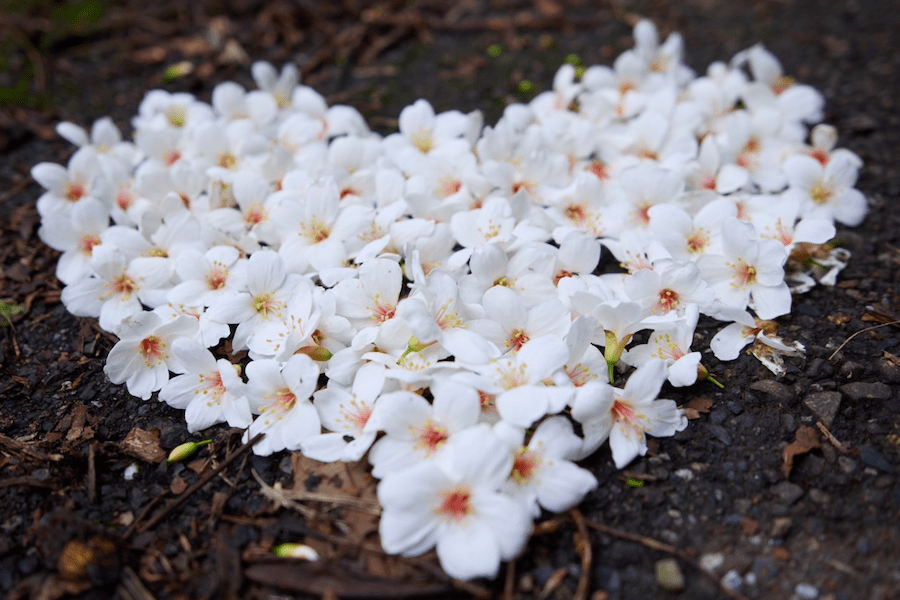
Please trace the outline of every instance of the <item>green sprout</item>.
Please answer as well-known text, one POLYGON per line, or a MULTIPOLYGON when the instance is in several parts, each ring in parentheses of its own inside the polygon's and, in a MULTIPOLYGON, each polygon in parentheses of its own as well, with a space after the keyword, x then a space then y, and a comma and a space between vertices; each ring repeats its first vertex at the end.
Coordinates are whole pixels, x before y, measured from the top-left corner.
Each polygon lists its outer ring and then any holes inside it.
POLYGON ((630 487, 635 488, 639 488, 644 486, 645 481, 634 477, 627 477, 626 484, 630 487))
POLYGON ((11 317, 25 313, 26 309, 24 305, 18 304, 4 300, 0 300, 0 316, 6 321, 6 325, 12 326, 11 317))
POLYGON ((487 53, 490 57, 495 58, 499 56, 503 51, 502 46, 498 44, 493 44, 487 48, 487 53))
POLYGON ((522 94, 527 94, 532 93, 535 89, 535 84, 528 80, 522 80, 518 85, 518 92, 522 94))

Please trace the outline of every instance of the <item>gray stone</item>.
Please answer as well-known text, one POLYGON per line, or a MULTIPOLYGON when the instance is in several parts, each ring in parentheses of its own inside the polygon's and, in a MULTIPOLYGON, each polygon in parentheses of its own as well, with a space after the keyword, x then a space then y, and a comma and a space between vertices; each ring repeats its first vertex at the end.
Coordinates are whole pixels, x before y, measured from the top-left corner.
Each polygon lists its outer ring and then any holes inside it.
POLYGON ((825 427, 830 428, 840 406, 841 398, 840 392, 826 391, 811 394, 804 399, 803 403, 806 408, 810 410, 813 414, 825 427))
POLYGON ((680 592, 684 589, 685 583, 685 577, 677 561, 670 558, 660 560, 656 562, 656 583, 663 589, 670 592, 680 592))
POLYGON ((804 492, 803 487, 788 481, 783 481, 771 487, 772 493, 781 501, 788 505, 795 503, 799 498, 803 496, 804 492))
POLYGON ((733 442, 732 437, 724 427, 718 424, 708 423, 706 425, 708 431, 711 433, 726 446, 730 446, 733 442))
POLYGON ((865 465, 890 473, 894 473, 894 466, 877 450, 870 446, 864 446, 860 448, 860 458, 865 465))
POLYGON ((900 365, 886 359, 880 359, 876 365, 876 371, 882 381, 889 383, 900 383, 900 365))
POLYGON ((867 399, 885 401, 891 399, 891 389, 887 384, 880 382, 855 382, 841 386, 840 389, 842 393, 852 400, 862 400, 867 399))
POLYGON ((781 402, 790 402, 794 397, 794 391, 789 387, 783 384, 773 380, 760 380, 754 382, 749 386, 752 390, 764 393, 781 402))

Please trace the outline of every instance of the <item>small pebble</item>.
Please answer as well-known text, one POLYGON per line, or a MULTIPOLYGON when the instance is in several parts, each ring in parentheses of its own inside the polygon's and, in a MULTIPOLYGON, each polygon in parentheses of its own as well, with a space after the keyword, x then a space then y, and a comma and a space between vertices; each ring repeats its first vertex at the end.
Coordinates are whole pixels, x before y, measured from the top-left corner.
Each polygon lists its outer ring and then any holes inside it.
POLYGON ((671 558, 669 559, 663 559, 656 562, 656 583, 663 589, 670 592, 680 592, 684 589, 685 583, 685 577, 677 561, 671 558))
POLYGON ((863 446, 860 450, 860 458, 865 465, 890 473, 894 473, 894 468, 892 464, 888 462, 884 455, 874 448, 870 446, 863 446))
POLYGON ((781 383, 771 380, 762 380, 754 382, 750 385, 750 389, 767 394, 778 401, 784 402, 788 402, 794 398, 794 391, 789 387, 781 383))
POLYGON ((796 484, 787 481, 783 481, 771 487, 772 493, 779 499, 786 504, 790 505, 797 501, 804 493, 803 488, 796 484))
POLYGON ((869 383, 871 382, 856 382, 844 385, 840 387, 842 393, 852 400, 863 400, 868 399, 885 401, 891 399, 891 389, 887 384, 879 382, 869 383))
POLYGON ((721 442, 726 446, 732 445, 733 439, 727 430, 721 425, 711 423, 707 423, 706 426, 708 431, 721 442))
POLYGON ((804 406, 812 412, 815 417, 827 427, 831 427, 834 419, 840 406, 841 396, 840 392, 832 392, 826 391, 811 394, 803 400, 804 406))
POLYGON ((693 470, 686 468, 675 470, 674 475, 677 477, 686 481, 692 480, 694 476, 693 470))
POLYGON ((699 563, 700 567, 706 571, 713 572, 721 566, 724 562, 724 555, 720 553, 711 553, 701 556, 699 563))
POLYGON ((818 596, 818 590, 813 586, 809 584, 805 583, 799 583, 795 588, 794 593, 800 598, 807 600, 815 600, 818 596))
POLYGON ((736 591, 740 590, 743 584, 743 577, 735 570, 729 570, 722 579, 721 583, 724 588, 736 591))

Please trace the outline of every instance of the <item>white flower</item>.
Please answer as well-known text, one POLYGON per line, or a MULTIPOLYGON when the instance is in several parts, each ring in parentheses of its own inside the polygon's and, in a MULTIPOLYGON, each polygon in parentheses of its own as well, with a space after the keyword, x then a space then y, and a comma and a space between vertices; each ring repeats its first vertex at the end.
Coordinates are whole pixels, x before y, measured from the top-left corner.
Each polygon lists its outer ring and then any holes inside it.
POLYGON ((646 434, 656 437, 669 436, 686 428, 688 420, 672 400, 656 400, 665 379, 667 368, 663 360, 652 360, 637 370, 629 378, 624 389, 613 388, 614 394, 598 393, 597 389, 582 388, 572 408, 572 416, 587 429, 595 430, 591 439, 602 438, 604 432, 608 434, 613 457, 617 468, 623 468, 639 455, 643 456, 647 450, 646 434))
POLYGON ((185 315, 167 323, 163 323, 161 317, 155 313, 144 311, 127 318, 117 327, 116 332, 120 339, 109 353, 104 370, 112 382, 117 384, 126 383, 129 393, 145 400, 150 398, 152 393, 161 389, 169 379, 169 371, 183 372, 183 368, 171 348, 174 341, 182 337, 193 337, 198 327, 196 320, 185 315))
POLYGON ((371 419, 376 399, 381 395, 385 385, 384 369, 380 365, 369 363, 358 370, 351 390, 346 390, 336 384, 332 384, 314 394, 314 404, 323 426, 329 431, 302 441, 301 450, 304 455, 319 461, 330 462, 337 460, 350 461, 360 460, 375 440, 378 430, 376 421, 371 419))
POLYGON ((321 430, 318 414, 309 399, 315 390, 320 370, 307 355, 295 355, 282 365, 273 360, 253 360, 246 368, 248 380, 246 395, 253 412, 259 414, 247 430, 246 437, 251 439, 261 432, 267 435, 254 446, 254 453, 265 456, 281 450, 298 450, 305 439, 319 434, 321 430))
POLYGON ((530 532, 531 521, 523 504, 498 491, 510 472, 513 462, 504 442, 492 434, 489 426, 483 424, 459 433, 448 450, 447 460, 440 462, 423 462, 404 470, 391 473, 380 482, 377 492, 383 511, 378 530, 386 552, 416 556, 435 546, 443 569, 452 577, 463 579, 496 576, 501 561, 513 558, 522 550, 530 532))
POLYGON ((184 410, 189 432, 199 431, 221 422, 227 422, 230 427, 247 428, 253 420, 245 393, 245 385, 238 373, 240 368, 225 359, 216 360, 210 351, 197 343, 186 339, 175 339, 170 349, 186 372, 169 380, 160 391, 159 398, 171 406, 184 410))
POLYGON ((433 405, 415 393, 400 391, 382 395, 377 402, 371 418, 386 435, 375 443, 369 454, 369 460, 372 464, 374 477, 382 477, 425 460, 432 460, 440 453, 453 434, 475 425, 479 419, 480 405, 477 393, 472 389, 450 380, 436 387, 433 405))
POLYGON ((528 444, 524 445, 525 431, 502 422, 494 426, 494 433, 509 443, 513 456, 513 467, 502 490, 524 503, 534 519, 540 516, 541 507, 554 512, 563 512, 581 502, 587 493, 597 488, 598 482, 590 472, 574 464, 571 460, 582 448, 582 440, 574 434, 571 422, 566 417, 554 416, 541 422, 531 436, 528 444))
POLYGON ((746 308, 750 302, 760 316, 764 318, 772 318, 789 312, 791 304, 790 292, 784 280, 783 266, 787 258, 783 243, 770 239, 758 240, 752 225, 733 219, 723 221, 723 255, 705 255, 696 262, 704 277, 724 304, 740 309, 746 308))

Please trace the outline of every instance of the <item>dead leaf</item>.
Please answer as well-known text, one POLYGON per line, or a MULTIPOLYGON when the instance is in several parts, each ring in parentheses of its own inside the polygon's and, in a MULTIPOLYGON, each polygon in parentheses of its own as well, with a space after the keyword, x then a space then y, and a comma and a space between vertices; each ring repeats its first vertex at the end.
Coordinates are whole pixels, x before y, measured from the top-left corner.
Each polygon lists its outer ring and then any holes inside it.
POLYGON ((188 485, 180 475, 175 475, 170 485, 170 490, 173 494, 178 495, 182 493, 187 489, 188 485))
POLYGON ((127 453, 146 462, 155 463, 161 462, 166 459, 166 454, 160 445, 160 435, 158 430, 148 431, 137 428, 133 428, 128 434, 121 444, 122 449, 127 453))
POLYGON ((699 413, 703 413, 705 414, 709 412, 714 403, 712 399, 699 397, 693 399, 687 403, 687 407, 695 410, 699 413))
POLYGON ((795 440, 786 447, 783 452, 783 463, 782 468, 785 478, 789 478, 793 465, 795 456, 807 453, 813 449, 820 448, 821 444, 816 430, 812 427, 803 425, 798 429, 795 436, 795 440))

